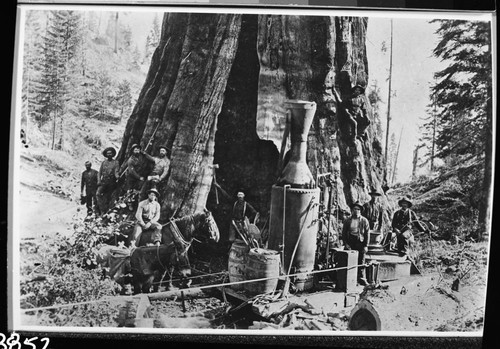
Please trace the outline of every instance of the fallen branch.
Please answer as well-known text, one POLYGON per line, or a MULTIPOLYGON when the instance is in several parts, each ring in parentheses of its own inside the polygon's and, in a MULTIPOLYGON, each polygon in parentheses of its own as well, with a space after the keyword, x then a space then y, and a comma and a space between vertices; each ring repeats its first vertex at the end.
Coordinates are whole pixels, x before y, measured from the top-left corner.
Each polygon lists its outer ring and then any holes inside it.
POLYGON ((434 289, 440 293, 445 295, 457 302, 459 304, 461 304, 461 301, 456 296, 439 286, 435 286, 437 287, 433 287, 434 289))

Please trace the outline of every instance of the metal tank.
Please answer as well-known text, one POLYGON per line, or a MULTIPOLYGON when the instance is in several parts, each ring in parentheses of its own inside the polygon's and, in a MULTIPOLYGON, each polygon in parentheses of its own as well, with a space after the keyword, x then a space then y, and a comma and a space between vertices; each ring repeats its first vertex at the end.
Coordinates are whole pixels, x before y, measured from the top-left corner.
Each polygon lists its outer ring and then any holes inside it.
POLYGON ((313 271, 314 267, 318 227, 317 223, 320 189, 315 187, 314 178, 306 162, 307 138, 316 109, 316 102, 290 100, 285 102, 289 123, 291 146, 291 154, 280 175, 276 185, 272 186, 268 248, 281 252, 284 273, 301 273, 291 279, 299 292, 313 288, 313 277, 309 272, 313 271))

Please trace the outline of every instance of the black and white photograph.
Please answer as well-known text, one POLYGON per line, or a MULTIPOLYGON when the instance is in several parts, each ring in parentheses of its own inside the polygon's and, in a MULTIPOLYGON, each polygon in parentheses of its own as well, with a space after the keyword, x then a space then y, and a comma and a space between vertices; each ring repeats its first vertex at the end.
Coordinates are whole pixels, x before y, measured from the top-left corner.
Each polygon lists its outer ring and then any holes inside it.
POLYGON ((484 331, 490 250, 496 127, 496 46, 493 13, 385 11, 298 8, 60 5, 24 4, 18 6, 11 123, 12 127, 9 245, 9 322, 15 331, 137 333, 199 333, 203 334, 332 336, 361 335, 481 337, 484 331))

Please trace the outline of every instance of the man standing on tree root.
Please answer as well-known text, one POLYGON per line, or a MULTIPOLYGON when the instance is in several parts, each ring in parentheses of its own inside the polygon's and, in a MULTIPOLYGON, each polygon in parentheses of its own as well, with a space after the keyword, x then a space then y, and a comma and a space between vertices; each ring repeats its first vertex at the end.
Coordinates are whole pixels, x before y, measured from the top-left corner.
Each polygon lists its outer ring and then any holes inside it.
POLYGON ((88 216, 92 215, 94 209, 97 215, 100 215, 100 211, 98 205, 97 199, 98 177, 98 171, 91 169, 92 165, 90 161, 86 161, 85 164, 86 170, 82 172, 81 185, 81 194, 82 198, 85 197, 85 199, 87 210, 87 214, 88 216), (84 193, 84 188, 85 190, 85 196, 84 193))
POLYGON ((160 217, 160 204, 158 203, 159 193, 156 189, 150 189, 148 192, 148 198, 140 202, 137 209, 136 216, 137 222, 135 226, 134 233, 131 242, 131 246, 135 246, 154 245, 159 246, 161 242, 161 235, 162 225, 158 221, 160 217), (146 233, 151 234, 141 240, 141 235, 146 233))
MULTIPOLYGON (((360 214, 363 207, 359 201, 351 206, 352 213, 351 217, 344 221, 342 232, 342 238, 345 250, 354 250, 358 251, 358 265, 364 265, 365 261, 365 255, 368 251, 369 233, 369 223, 367 219, 360 214)), ((358 283, 363 286, 367 285, 367 281, 365 277, 365 266, 358 266, 358 283)))
POLYGON ((143 151, 141 151, 145 158, 154 164, 154 166, 151 172, 148 176, 142 187, 140 195, 142 201, 146 196, 147 191, 150 189, 156 189, 158 184, 163 181, 166 177, 169 169, 170 161, 167 155, 167 148, 164 146, 159 146, 159 153, 158 157, 154 157, 150 155, 143 151))
POLYGON ((130 151, 132 153, 127 162, 127 190, 141 190, 143 184, 145 179, 145 175, 146 165, 145 159, 141 152, 141 146, 137 144, 133 144, 130 151))
POLYGON ((347 101, 343 102, 338 93, 333 87, 332 91, 338 104, 344 109, 348 118, 347 121, 350 127, 351 133, 351 139, 353 143, 357 138, 362 139, 366 139, 366 130, 371 122, 367 114, 367 108, 364 93, 366 89, 362 86, 357 84, 352 88, 350 96, 347 101))
POLYGON ((374 188, 370 192, 371 200, 363 205, 362 215, 367 218, 369 222, 371 230, 378 230, 382 231, 384 227, 384 222, 390 222, 389 213, 383 207, 379 198, 383 195, 374 188))
POLYGON ((244 234, 248 232, 249 218, 254 219, 257 213, 257 211, 250 204, 245 201, 245 195, 243 191, 237 191, 237 201, 234 203, 232 213, 232 220, 231 225, 229 231, 229 243, 232 244, 236 238, 241 240, 240 236, 234 226, 235 225, 240 232, 244 234))
POLYGON ((103 155, 107 158, 102 163, 98 175, 98 181, 97 198, 101 215, 102 214, 108 211, 112 193, 116 187, 116 184, 119 177, 119 165, 118 161, 113 159, 116 154, 116 150, 112 147, 108 147, 103 151, 103 155))
POLYGON ((424 227, 421 225, 415 212, 410 209, 412 203, 408 197, 403 197, 398 202, 400 209, 394 213, 392 224, 393 231, 395 232, 397 240, 397 250, 401 256, 407 255, 415 240, 412 231, 413 225, 420 231, 425 231, 424 227))

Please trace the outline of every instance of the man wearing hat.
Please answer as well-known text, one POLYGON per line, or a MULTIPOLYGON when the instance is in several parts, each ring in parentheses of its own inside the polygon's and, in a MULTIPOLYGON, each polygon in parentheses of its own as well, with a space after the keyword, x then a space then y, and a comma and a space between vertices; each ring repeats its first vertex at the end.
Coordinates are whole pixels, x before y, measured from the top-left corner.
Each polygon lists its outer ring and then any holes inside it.
POLYGON ((367 219, 370 225, 370 230, 383 230, 385 222, 389 222, 390 218, 386 209, 385 211, 379 198, 383 195, 375 188, 373 188, 369 193, 371 200, 363 205, 362 215, 367 219))
POLYGON ((367 114, 366 99, 364 95, 365 89, 362 85, 357 84, 351 88, 351 95, 344 103, 341 99, 336 90, 332 88, 333 93, 336 99, 337 103, 341 105, 344 109, 348 118, 347 123, 348 121, 351 131, 351 135, 353 143, 358 138, 366 138, 366 130, 371 122, 367 114))
POLYGON ((414 238, 413 234, 411 230, 414 225, 418 230, 423 231, 425 230, 418 220, 418 218, 414 211, 409 208, 413 205, 409 197, 402 197, 398 202, 398 204, 401 208, 395 212, 393 217, 392 224, 393 231, 396 233, 397 241, 397 249, 400 255, 406 255, 410 246, 414 243, 414 238))
POLYGON ((150 245, 154 245, 159 246, 161 242, 161 235, 162 225, 158 221, 160 217, 160 204, 158 203, 159 193, 156 189, 151 189, 147 191, 149 197, 145 200, 139 202, 136 214, 137 222, 134 229, 134 234, 131 241, 131 245, 139 246, 150 245), (149 236, 141 240, 141 234, 148 233, 149 236))
POLYGON ((100 216, 100 212, 97 201, 98 173, 95 169, 91 169, 92 165, 90 161, 86 161, 85 164, 86 170, 82 172, 81 185, 81 194, 82 200, 84 197, 87 209, 87 215, 91 216, 94 207, 96 212, 100 216), (84 188, 85 190, 85 196, 84 193, 84 188))
MULTIPOLYGON (((345 250, 354 250, 358 251, 358 265, 363 265, 365 262, 365 255, 368 251, 369 233, 370 228, 368 220, 365 217, 361 216, 361 211, 363 207, 361 203, 358 201, 352 205, 351 209, 352 215, 343 222, 342 237, 345 250)), ((365 277, 365 267, 358 266, 358 283, 363 286, 367 285, 367 281, 365 277)))
POLYGON ((237 193, 237 199, 233 206, 232 213, 232 221, 231 225, 229 229, 229 243, 233 243, 235 239, 241 239, 234 226, 234 223, 240 232, 248 232, 249 219, 254 219, 257 213, 256 209, 251 205, 245 201, 245 194, 241 189, 237 193))
POLYGON ((159 146, 159 152, 158 157, 154 157, 150 155, 143 151, 141 152, 147 160, 151 162, 154 166, 151 172, 148 176, 142 187, 140 197, 141 199, 145 198, 148 189, 156 188, 158 183, 163 181, 167 175, 169 169, 170 161, 167 156, 167 148, 164 146, 159 146))
POLYGON ((131 148, 131 155, 127 162, 127 189, 141 190, 143 183, 145 179, 145 172, 147 171, 145 159, 143 155, 141 146, 137 144, 133 144, 131 148))
POLYGON ((98 175, 98 182, 97 197, 100 213, 105 213, 108 209, 112 192, 116 187, 116 183, 119 177, 119 165, 118 161, 113 159, 116 154, 116 150, 112 147, 107 147, 102 153, 106 159, 101 164, 100 169, 98 175))

